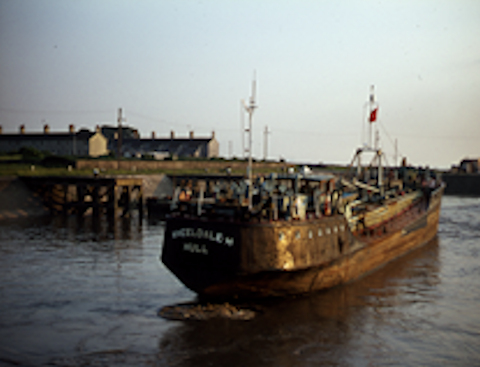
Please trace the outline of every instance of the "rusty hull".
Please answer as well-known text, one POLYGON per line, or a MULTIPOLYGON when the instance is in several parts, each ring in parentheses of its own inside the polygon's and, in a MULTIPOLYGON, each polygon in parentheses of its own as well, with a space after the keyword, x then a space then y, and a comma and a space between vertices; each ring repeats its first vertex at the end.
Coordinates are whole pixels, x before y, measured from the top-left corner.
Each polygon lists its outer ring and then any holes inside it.
POLYGON ((332 287, 355 280, 430 241, 436 235, 437 231, 443 188, 440 188, 431 198, 428 210, 416 210, 414 215, 404 219, 404 225, 373 235, 360 235, 352 233, 344 216, 338 215, 303 221, 285 221, 243 224, 235 223, 207 222, 200 219, 177 219, 167 225, 166 239, 162 259, 168 268, 188 287, 201 295, 216 297, 255 297, 282 296, 306 293, 332 287), (202 228, 212 231, 214 239, 217 233, 234 238, 234 244, 230 247, 196 238, 199 247, 196 253, 185 252, 183 246, 191 240, 186 241, 188 236, 172 240, 172 232, 181 227, 191 229, 202 228))

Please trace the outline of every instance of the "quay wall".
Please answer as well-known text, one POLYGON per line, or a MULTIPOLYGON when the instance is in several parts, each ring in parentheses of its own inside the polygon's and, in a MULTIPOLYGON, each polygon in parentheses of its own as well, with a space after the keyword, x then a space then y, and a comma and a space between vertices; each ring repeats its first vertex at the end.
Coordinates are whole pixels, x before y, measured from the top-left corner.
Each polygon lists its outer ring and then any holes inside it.
POLYGON ((445 192, 445 195, 472 196, 480 196, 480 173, 470 174, 454 174, 446 173, 442 175, 442 179, 447 185, 445 192))

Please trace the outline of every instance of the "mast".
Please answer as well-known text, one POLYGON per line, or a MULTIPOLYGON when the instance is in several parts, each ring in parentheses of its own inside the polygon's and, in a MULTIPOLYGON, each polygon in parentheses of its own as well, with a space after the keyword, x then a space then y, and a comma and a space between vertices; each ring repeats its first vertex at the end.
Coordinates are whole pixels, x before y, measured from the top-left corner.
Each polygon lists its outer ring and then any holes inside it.
POLYGON ((268 157, 268 134, 270 134, 270 130, 269 132, 268 127, 266 124, 264 132, 264 160, 266 161, 268 157))
POLYGON ((370 89, 369 108, 369 150, 375 152, 375 158, 377 162, 377 185, 379 186, 381 195, 383 195, 383 175, 382 156, 383 154, 380 148, 379 139, 379 132, 375 125, 374 129, 372 126, 377 120, 378 104, 375 100, 375 92, 373 84, 370 89))
MULTIPOLYGON (((374 134, 373 130, 375 130, 375 134, 376 136, 376 127, 373 129, 372 128, 373 123, 375 123, 377 116, 378 109, 378 105, 375 100, 375 96, 374 85, 372 85, 370 89, 369 108, 369 120, 368 118, 369 126, 369 138, 368 147, 372 149, 377 147, 373 147, 374 140, 373 134, 374 134)), ((376 146, 376 142, 375 140, 375 144, 376 146)))
POLYGON ((126 121, 127 120, 123 117, 122 116, 122 108, 119 108, 118 111, 118 116, 117 120, 118 124, 117 145, 117 159, 121 159, 122 155, 122 134, 123 130, 122 126, 122 122, 126 121))
POLYGON ((242 98, 242 100, 240 100, 240 122, 241 142, 241 150, 242 148, 241 155, 243 159, 245 159, 247 148, 246 150, 245 143, 245 134, 246 130, 245 127, 244 114, 245 102, 242 98))
POLYGON ((397 167, 398 157, 398 145, 397 138, 395 138, 395 148, 394 163, 394 167, 397 167))
MULTIPOLYGON (((370 166, 376 163, 378 171, 377 174, 377 183, 380 188, 380 191, 382 191, 383 180, 382 153, 379 142, 379 131, 373 124, 376 122, 378 113, 378 104, 375 99, 375 92, 373 84, 370 88, 370 93, 368 102, 366 104, 368 108, 368 136, 367 140, 362 147, 357 150, 353 162, 357 161, 357 178, 362 174, 362 160, 361 155, 365 152, 375 153, 370 166)), ((368 180, 367 173, 366 170, 364 180, 368 180)))
POLYGON ((252 156, 252 124, 253 114, 254 110, 258 107, 255 100, 256 84, 256 78, 254 73, 254 77, 252 83, 252 94, 249 100, 249 104, 244 103, 245 109, 249 115, 249 125, 247 130, 248 134, 248 187, 249 185, 248 194, 248 206, 250 211, 252 208, 253 181, 252 156))

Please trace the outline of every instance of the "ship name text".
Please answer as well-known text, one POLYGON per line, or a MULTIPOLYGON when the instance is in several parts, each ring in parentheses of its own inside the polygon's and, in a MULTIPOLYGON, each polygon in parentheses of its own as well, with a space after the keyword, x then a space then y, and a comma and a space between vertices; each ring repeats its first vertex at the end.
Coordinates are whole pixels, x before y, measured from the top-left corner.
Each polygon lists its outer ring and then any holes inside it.
POLYGON ((231 248, 234 244, 234 238, 226 235, 222 232, 217 232, 212 230, 208 230, 200 228, 190 228, 189 227, 177 229, 172 231, 172 239, 182 238, 197 239, 204 239, 221 245, 225 245, 231 248))

